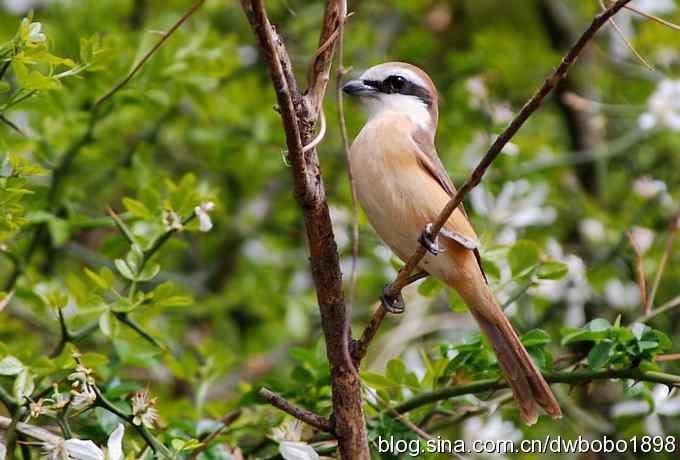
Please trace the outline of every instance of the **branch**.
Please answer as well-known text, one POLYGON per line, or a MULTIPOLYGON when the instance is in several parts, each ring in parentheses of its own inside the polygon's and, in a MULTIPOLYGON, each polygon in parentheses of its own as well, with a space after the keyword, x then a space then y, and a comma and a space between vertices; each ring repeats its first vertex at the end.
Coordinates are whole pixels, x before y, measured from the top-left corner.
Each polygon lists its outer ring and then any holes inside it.
POLYGON ((109 92, 102 96, 95 102, 94 109, 95 111, 100 108, 102 104, 108 100, 117 92, 129 83, 136 74, 148 60, 163 44, 176 30, 202 6, 205 0, 198 0, 167 32, 163 33, 160 39, 140 60, 133 68, 128 75, 112 88, 109 92))
MULTIPOLYGON (((664 384, 671 387, 680 387, 680 376, 660 372, 646 371, 636 368, 628 369, 610 369, 599 371, 591 371, 587 370, 566 372, 546 372, 542 374, 548 383, 561 383, 574 384, 585 383, 595 380, 618 379, 629 379, 664 384)), ((438 401, 469 394, 474 394, 508 388, 507 382, 497 379, 487 379, 468 384, 451 386, 418 395, 394 407, 395 411, 401 414, 438 401)))
POLYGON ((264 387, 259 390, 259 395, 266 400, 272 405, 300 420, 324 432, 330 433, 334 433, 334 426, 332 421, 328 419, 298 406, 295 406, 280 395, 264 387))
POLYGON ((309 144, 313 137, 313 127, 318 117, 329 77, 336 32, 341 18, 346 17, 346 2, 342 0, 327 0, 319 50, 313 60, 309 80, 310 88, 305 98, 299 92, 288 53, 283 42, 270 24, 262 0, 241 0, 243 8, 264 54, 276 94, 285 132, 289 158, 294 181, 294 195, 303 213, 309 249, 311 270, 316 290, 325 340, 327 357, 331 368, 331 382, 333 401, 333 420, 342 458, 346 460, 369 460, 368 437, 364 419, 360 381, 349 354, 348 316, 344 299, 339 259, 316 148, 303 151, 303 145, 309 144))
MULTIPOLYGON (((537 109, 541 106, 544 100, 565 76, 580 54, 602 26, 631 0, 618 0, 606 10, 594 17, 590 25, 566 54, 559 65, 527 102, 507 127, 496 139, 470 176, 440 213, 432 227, 432 232, 434 239, 454 211, 462 202, 464 198, 473 188, 477 186, 492 163, 500 154, 504 147, 537 109)), ((421 244, 405 265, 399 272, 396 278, 385 290, 385 296, 391 298, 397 298, 401 296, 401 290, 408 284, 410 276, 427 252, 421 244)), ((382 304, 375 315, 384 318, 385 314, 382 304)), ((375 321, 382 322, 379 317, 375 321)))
POLYGON ((645 311, 648 315, 651 311, 662 276, 666 268, 672 248, 673 243, 678 231, 678 227, 680 224, 680 210, 678 210, 672 217, 668 227, 666 242, 660 263, 656 273, 651 292, 649 296, 648 302, 645 306, 645 311))
POLYGON ((348 315, 350 318, 354 298, 357 276, 357 266, 359 254, 359 220, 357 202, 357 196, 349 154, 350 149, 344 112, 342 83, 347 71, 344 67, 343 61, 344 57, 344 28, 347 17, 347 14, 344 19, 340 21, 338 28, 337 61, 336 95, 338 115, 338 120, 341 137, 343 151, 347 168, 347 172, 351 195, 352 235, 351 241, 352 243, 352 262, 347 305, 348 315))

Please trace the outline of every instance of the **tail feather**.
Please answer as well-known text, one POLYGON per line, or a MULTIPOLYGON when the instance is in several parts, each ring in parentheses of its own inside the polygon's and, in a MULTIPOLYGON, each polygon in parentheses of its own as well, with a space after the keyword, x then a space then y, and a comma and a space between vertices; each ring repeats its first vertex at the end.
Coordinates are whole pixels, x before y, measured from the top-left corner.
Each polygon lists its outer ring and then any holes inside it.
POLYGON ((560 407, 550 388, 538 370, 520 341, 516 333, 507 319, 499 310, 500 315, 494 315, 494 320, 490 320, 478 313, 472 310, 482 330, 489 339, 495 352, 503 374, 511 388, 523 418, 527 424, 534 424, 538 417, 537 405, 541 407, 551 416, 558 419, 562 415, 560 407))

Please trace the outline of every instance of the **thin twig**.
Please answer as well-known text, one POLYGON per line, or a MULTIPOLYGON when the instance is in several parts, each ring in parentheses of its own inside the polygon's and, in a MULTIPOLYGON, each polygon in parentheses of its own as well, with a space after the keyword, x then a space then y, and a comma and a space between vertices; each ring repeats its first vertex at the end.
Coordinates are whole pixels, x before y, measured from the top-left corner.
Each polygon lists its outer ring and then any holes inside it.
POLYGON ((350 318, 355 294, 356 283, 357 277, 357 268, 359 253, 359 226, 356 189, 349 155, 350 149, 344 111, 344 104, 342 86, 343 79, 347 72, 343 65, 344 55, 344 28, 345 22, 348 16, 345 16, 345 20, 340 21, 338 28, 337 59, 336 95, 338 115, 338 120, 340 131, 343 151, 346 162, 348 178, 351 194, 352 232, 352 262, 349 286, 349 293, 347 301, 347 308, 350 318))
POLYGON ((646 308, 646 312, 649 313, 652 309, 659 285, 666 268, 670 255, 673 243, 677 233, 680 222, 680 209, 672 217, 668 227, 666 241, 663 254, 662 255, 659 266, 657 270, 646 308))
POLYGON ((677 307, 680 306, 680 296, 677 296, 659 307, 652 310, 647 314, 639 317, 634 321, 644 323, 677 307))
POLYGON ((234 410, 221 419, 219 428, 205 436, 204 438, 200 439, 201 445, 193 451, 187 460, 194 460, 209 447, 212 441, 216 438, 227 428, 232 424, 241 416, 242 412, 241 410, 234 410))
MULTIPOLYGON (((617 0, 612 6, 593 18, 591 23, 564 57, 559 65, 526 103, 506 128, 496 139, 467 180, 443 209, 433 224, 431 230, 434 239, 454 211, 462 202, 464 198, 472 189, 478 185, 492 163, 500 154, 503 148, 531 116, 542 104, 545 99, 565 76, 581 53, 603 25, 631 0, 617 0)), ((397 297, 406 285, 410 274, 414 271, 426 253, 426 248, 420 244, 416 251, 400 271, 392 284, 388 286, 385 293, 390 297, 397 297)), ((384 318, 384 305, 375 314, 384 318)))
POLYGON ((294 405, 278 394, 264 387, 259 390, 259 395, 266 400, 272 405, 298 419, 324 432, 330 433, 334 433, 334 425, 331 420, 314 413, 306 409, 294 405))
POLYGON ((636 257, 636 268, 641 299, 641 303, 643 310, 643 314, 649 314, 650 305, 647 300, 647 293, 646 280, 644 270, 642 253, 636 241, 635 240, 631 231, 626 231, 626 234, 633 249, 636 257))
POLYGON ((117 92, 129 83, 131 80, 147 61, 162 45, 176 30, 202 6, 205 0, 198 0, 168 31, 162 34, 160 39, 140 60, 133 68, 125 78, 124 78, 108 92, 97 100, 94 106, 95 110, 99 108, 102 104, 113 96, 117 92))
POLYGON ((672 29, 680 31, 680 26, 676 24, 640 10, 631 5, 626 5, 625 8, 640 15, 657 22, 672 29))
MULTIPOLYGON (((623 32, 616 23, 612 17, 608 20, 610 24, 620 38, 625 44, 629 50, 633 53, 640 62, 652 72, 656 72, 656 70, 635 48, 629 40, 628 40, 623 32)), ((606 10, 606 7, 603 0, 599 0, 600 5, 603 11, 606 10)))

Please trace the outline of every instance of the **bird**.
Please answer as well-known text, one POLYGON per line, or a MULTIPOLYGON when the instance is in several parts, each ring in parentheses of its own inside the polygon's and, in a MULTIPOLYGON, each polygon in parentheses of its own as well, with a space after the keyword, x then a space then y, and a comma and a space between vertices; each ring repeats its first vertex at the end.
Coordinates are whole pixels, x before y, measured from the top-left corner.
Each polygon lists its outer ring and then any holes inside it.
MULTIPOLYGON (((349 151, 349 163, 358 200, 374 230, 400 259, 406 262, 422 243, 428 251, 417 267, 453 288, 461 296, 494 350, 502 374, 510 387, 523 419, 529 426, 537 421, 540 407, 555 419, 561 417, 560 406, 549 386, 531 359, 512 326, 495 299, 485 276, 480 257, 478 238, 462 205, 452 213, 435 239, 432 233, 432 224, 450 199, 455 195, 456 190, 436 151, 435 138, 438 122, 438 93, 432 79, 417 66, 402 62, 387 62, 368 68, 356 79, 348 81, 342 87, 343 92, 359 99, 368 112, 367 120, 353 141, 349 151)), ((402 312, 402 307, 383 302, 394 313, 402 312)))

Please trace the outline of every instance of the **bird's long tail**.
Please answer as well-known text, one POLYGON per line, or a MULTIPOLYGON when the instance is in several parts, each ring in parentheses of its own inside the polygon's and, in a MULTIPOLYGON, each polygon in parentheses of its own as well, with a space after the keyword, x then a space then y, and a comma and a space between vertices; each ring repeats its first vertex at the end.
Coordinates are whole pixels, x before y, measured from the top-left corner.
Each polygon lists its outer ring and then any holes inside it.
POLYGON ((512 391, 523 418, 527 424, 534 424, 538 417, 538 406, 542 407, 551 417, 558 418, 562 415, 560 407, 550 388, 533 362, 510 323, 496 302, 488 285, 476 286, 467 285, 468 288, 457 289, 470 308, 482 331, 488 337, 496 355, 503 374, 512 391))

